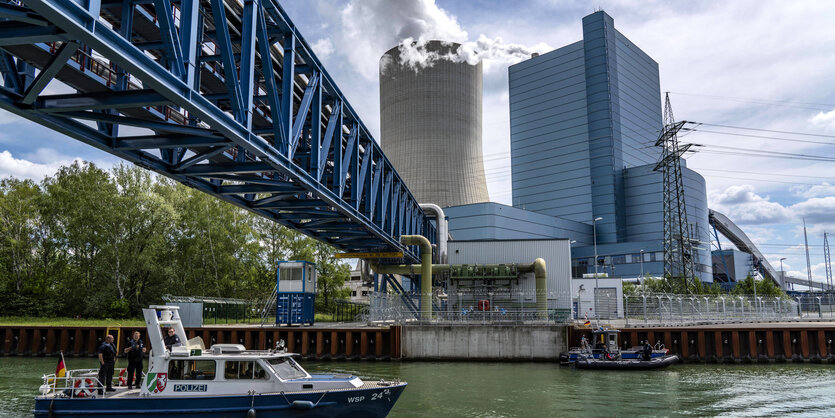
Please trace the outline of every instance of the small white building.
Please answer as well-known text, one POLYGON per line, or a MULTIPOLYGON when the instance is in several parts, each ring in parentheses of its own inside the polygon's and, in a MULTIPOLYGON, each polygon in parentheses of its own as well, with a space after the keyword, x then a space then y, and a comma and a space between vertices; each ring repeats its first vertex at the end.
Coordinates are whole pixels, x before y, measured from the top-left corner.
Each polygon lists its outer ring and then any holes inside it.
POLYGON ((595 313, 601 319, 624 318, 622 279, 618 278, 597 277, 597 307, 595 307, 595 289, 596 281, 592 274, 592 278, 576 278, 572 279, 572 291, 573 311, 578 319, 587 318, 591 320, 595 318, 595 313))
POLYGON ((344 283, 344 286, 350 289, 349 301, 353 302, 367 304, 369 303, 369 296, 373 291, 373 276, 368 272, 367 265, 363 260, 358 260, 356 267, 350 271, 350 279, 344 283))

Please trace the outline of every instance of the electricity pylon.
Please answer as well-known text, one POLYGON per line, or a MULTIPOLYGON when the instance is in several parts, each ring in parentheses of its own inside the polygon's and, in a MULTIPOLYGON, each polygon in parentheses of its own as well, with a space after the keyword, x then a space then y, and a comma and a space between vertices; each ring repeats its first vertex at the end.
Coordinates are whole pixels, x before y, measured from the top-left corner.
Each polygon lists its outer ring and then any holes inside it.
POLYGON ((666 95, 664 113, 664 128, 655 144, 662 149, 661 158, 655 167, 654 171, 662 170, 663 184, 664 264, 664 275, 670 279, 681 278, 686 291, 690 291, 690 282, 695 279, 693 247, 688 226, 681 163, 681 156, 688 151, 692 144, 679 145, 677 135, 687 121, 675 122, 668 92, 666 95))

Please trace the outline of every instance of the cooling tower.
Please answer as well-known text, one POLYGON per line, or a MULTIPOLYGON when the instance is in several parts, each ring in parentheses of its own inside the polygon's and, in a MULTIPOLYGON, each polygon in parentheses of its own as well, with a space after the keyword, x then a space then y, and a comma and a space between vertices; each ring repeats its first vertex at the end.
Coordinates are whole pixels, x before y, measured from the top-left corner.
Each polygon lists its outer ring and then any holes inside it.
POLYGON ((392 48, 381 57, 380 74, 381 135, 382 149, 415 197, 420 203, 433 203, 446 207, 489 201, 482 158, 482 64, 473 65, 448 58, 457 54, 459 44, 431 40, 416 54, 426 59, 417 64, 415 59, 401 60, 401 47, 392 48))

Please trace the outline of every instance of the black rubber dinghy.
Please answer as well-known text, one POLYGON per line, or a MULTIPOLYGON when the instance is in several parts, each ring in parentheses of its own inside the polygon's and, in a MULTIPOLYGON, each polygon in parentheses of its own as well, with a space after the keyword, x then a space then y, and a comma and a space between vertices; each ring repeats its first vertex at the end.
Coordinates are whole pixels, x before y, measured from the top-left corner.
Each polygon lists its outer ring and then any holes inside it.
POLYGON ((680 358, 676 355, 672 355, 661 358, 655 358, 648 361, 638 360, 603 360, 590 358, 578 359, 574 362, 574 366, 579 369, 621 370, 645 370, 662 368, 677 363, 680 358))

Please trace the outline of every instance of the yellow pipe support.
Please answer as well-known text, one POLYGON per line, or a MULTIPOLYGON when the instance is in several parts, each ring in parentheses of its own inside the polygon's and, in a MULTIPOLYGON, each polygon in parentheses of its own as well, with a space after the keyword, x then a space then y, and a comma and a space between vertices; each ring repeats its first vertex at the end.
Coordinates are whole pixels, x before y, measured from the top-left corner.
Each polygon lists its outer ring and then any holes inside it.
POLYGON ((537 258, 533 263, 527 264, 518 264, 517 267, 520 272, 534 272, 536 283, 536 301, 537 313, 540 318, 547 318, 547 282, 546 265, 545 260, 541 258, 537 258))
POLYGON ((421 303, 420 307, 422 320, 430 320, 432 316, 432 269, 432 246, 430 242, 426 237, 419 235, 403 235, 400 242, 406 245, 419 245, 421 253, 421 303))

